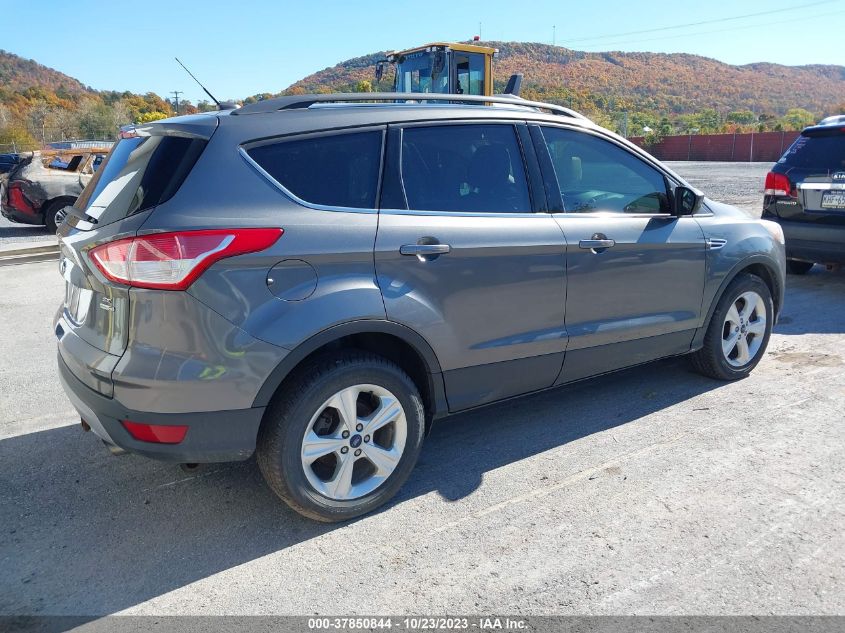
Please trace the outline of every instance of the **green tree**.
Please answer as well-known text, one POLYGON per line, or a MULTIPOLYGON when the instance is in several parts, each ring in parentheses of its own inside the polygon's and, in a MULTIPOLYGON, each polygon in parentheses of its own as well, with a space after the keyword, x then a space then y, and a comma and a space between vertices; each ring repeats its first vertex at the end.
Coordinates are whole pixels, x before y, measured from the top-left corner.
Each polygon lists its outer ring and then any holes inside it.
POLYGON ((675 131, 674 127, 668 117, 662 117, 655 131, 662 137, 673 135, 675 131))
POLYGON ((356 92, 373 92, 372 83, 368 80, 361 80, 356 83, 354 90, 356 92))
POLYGON ((167 118, 168 115, 166 113, 158 111, 149 112, 141 113, 136 119, 136 123, 146 123, 167 118))
POLYGON ((784 128, 784 129, 795 130, 800 130, 816 122, 816 117, 813 113, 801 108, 793 108, 788 110, 786 114, 782 118, 781 122, 784 128))
POLYGON ((31 135, 25 127, 18 125, 7 125, 0 129, 0 148, 3 151, 21 151, 37 149, 40 145, 38 141, 31 135))
POLYGON ((700 125, 700 133, 705 134, 709 134, 719 132, 721 125, 720 115, 715 109, 707 108, 698 113, 698 118, 700 125))
POLYGON ((732 111, 727 114, 726 119, 727 122, 743 125, 749 125, 754 123, 757 121, 757 117, 751 110, 740 110, 738 111, 732 111))
POLYGON ((114 138, 117 130, 117 126, 113 117, 113 109, 96 99, 86 99, 80 106, 78 112, 78 126, 81 137, 88 139, 105 139, 114 138))

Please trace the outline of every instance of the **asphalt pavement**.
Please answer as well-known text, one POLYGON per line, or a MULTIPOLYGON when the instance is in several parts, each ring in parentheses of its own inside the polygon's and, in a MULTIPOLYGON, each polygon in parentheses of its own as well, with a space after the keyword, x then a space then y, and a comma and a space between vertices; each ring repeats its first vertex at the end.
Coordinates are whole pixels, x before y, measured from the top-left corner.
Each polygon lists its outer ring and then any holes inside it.
POLYGON ((135 456, 113 457, 91 433, 84 433, 57 380, 52 318, 64 292, 55 262, 0 267, 0 614, 490 614, 845 614, 845 273, 815 268, 807 277, 789 277, 785 309, 765 358, 749 379, 725 385, 690 372, 683 359, 668 360, 454 417, 435 426, 413 475, 394 501, 373 515, 342 525, 315 524, 287 509, 264 484, 254 461, 205 466, 194 472, 135 456))

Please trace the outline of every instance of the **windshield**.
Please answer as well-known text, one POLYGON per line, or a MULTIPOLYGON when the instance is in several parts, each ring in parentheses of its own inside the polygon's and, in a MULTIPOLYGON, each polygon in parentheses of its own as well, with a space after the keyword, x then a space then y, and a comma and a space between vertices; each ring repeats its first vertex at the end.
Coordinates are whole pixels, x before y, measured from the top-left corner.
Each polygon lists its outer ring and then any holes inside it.
POLYGON ((445 53, 441 52, 442 59, 436 64, 437 68, 433 72, 432 67, 437 53, 421 51, 402 56, 397 64, 396 79, 396 92, 436 93, 448 93, 448 73, 445 61, 445 53))

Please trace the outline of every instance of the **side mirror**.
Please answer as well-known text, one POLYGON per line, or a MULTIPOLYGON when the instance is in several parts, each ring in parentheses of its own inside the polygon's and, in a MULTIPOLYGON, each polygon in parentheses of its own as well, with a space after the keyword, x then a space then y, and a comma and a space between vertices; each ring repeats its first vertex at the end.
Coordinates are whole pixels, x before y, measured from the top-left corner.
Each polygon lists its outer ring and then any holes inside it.
POLYGON ((521 84, 523 79, 523 74, 519 73, 511 75, 509 79, 503 94, 510 94, 515 96, 519 96, 521 88, 521 84))
POLYGON ((684 186, 680 185, 675 188, 673 209, 674 213, 677 217, 692 215, 696 213, 700 207, 704 197, 704 192, 684 186))

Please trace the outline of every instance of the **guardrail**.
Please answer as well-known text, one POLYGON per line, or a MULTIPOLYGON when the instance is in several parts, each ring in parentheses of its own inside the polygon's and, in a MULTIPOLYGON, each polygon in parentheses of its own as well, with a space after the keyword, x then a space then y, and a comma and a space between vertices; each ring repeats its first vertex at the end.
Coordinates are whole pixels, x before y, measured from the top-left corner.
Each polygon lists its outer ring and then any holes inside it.
POLYGON ((4 266, 47 261, 58 261, 59 255, 59 250, 58 241, 49 241, 17 243, 6 246, 0 247, 0 266, 4 266))

